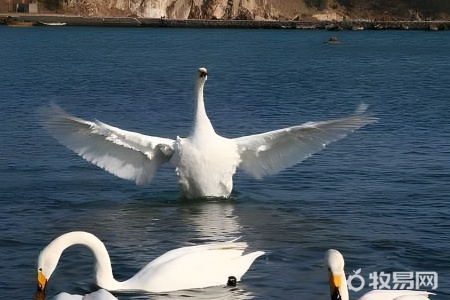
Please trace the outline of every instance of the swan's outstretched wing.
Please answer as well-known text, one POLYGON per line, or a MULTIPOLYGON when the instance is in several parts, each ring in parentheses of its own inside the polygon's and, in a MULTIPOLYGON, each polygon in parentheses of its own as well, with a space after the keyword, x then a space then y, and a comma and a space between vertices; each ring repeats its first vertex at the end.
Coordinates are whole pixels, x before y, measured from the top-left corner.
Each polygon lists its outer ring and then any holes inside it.
POLYGON ((256 178, 260 178, 266 175, 274 174, 303 160, 315 153, 325 148, 327 144, 345 137, 348 133, 352 132, 368 124, 375 122, 376 118, 363 114, 368 106, 361 106, 354 114, 344 118, 320 122, 310 122, 300 125, 254 135, 240 137, 234 139, 237 144, 241 158, 241 162, 239 167, 256 178))
POLYGON ((87 121, 70 115, 54 104, 49 106, 43 107, 39 110, 40 119, 42 124, 55 139, 88 161, 123 179, 133 180, 139 185, 144 185, 150 183, 159 166, 163 163, 169 161, 174 152, 175 141, 171 139, 162 138, 144 135, 135 132, 125 131, 98 121, 93 122, 87 121))

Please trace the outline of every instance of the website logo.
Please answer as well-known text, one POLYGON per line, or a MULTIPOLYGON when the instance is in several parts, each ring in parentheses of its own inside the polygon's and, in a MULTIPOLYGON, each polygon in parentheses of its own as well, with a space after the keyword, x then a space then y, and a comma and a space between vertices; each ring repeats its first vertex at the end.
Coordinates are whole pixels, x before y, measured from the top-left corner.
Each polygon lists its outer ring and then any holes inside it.
MULTIPOLYGON (((369 273, 369 281, 368 286, 374 289, 403 290, 410 290, 414 289, 419 290, 434 290, 438 288, 438 273, 433 271, 418 271, 396 272, 388 273, 381 271, 383 272, 373 272, 369 273)), ((357 292, 363 289, 366 284, 365 278, 361 275, 361 269, 358 269, 348 276, 347 281, 348 289, 357 292)))

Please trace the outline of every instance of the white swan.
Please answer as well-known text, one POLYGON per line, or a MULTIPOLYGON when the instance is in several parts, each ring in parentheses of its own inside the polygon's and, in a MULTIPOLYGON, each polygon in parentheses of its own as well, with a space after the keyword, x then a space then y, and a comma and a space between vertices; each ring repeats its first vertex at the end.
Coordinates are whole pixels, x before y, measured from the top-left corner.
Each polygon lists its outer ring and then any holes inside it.
MULTIPOLYGON (((339 251, 330 248, 325 255, 325 264, 328 268, 331 300, 349 300, 348 288, 344 268, 344 259, 342 255, 339 251)), ((433 295, 435 294, 424 291, 406 290, 373 290, 363 295, 359 300, 427 300, 429 295, 433 295)))
POLYGON ((113 276, 110 258, 104 244, 95 236, 86 232, 77 231, 64 234, 52 241, 39 255, 37 273, 38 291, 44 292, 48 282, 57 265, 63 251, 72 245, 79 244, 87 246, 93 252, 95 267, 95 282, 101 288, 112 291, 119 290, 141 290, 151 292, 165 292, 222 285, 226 285, 230 276, 234 276, 235 281, 239 281, 249 268, 255 259, 264 254, 263 250, 242 255, 247 246, 245 242, 230 241, 178 248, 170 251, 152 261, 131 278, 122 282, 116 281, 113 276))
POLYGON ((233 183, 232 178, 238 167, 256 178, 276 173, 301 161, 324 148, 328 143, 341 139, 351 132, 377 119, 364 114, 366 105, 352 115, 340 119, 318 122, 310 122, 300 125, 259 134, 230 139, 221 136, 216 133, 206 113, 203 97, 203 90, 207 75, 206 68, 199 68, 195 84, 195 95, 196 111, 191 133, 188 137, 172 139, 150 136, 123 130, 98 121, 90 122, 69 115, 56 105, 51 105, 40 110, 42 123, 49 133, 61 143, 88 161, 121 178, 135 181, 139 186, 150 183, 160 165, 170 161, 176 168, 180 190, 186 198, 207 197, 228 197, 232 191, 233 183))

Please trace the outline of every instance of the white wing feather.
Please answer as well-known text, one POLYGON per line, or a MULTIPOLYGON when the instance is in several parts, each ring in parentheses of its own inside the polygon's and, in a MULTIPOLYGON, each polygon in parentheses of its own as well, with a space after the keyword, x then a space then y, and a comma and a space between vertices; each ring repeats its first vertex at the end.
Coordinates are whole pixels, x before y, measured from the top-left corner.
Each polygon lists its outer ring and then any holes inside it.
POLYGON ((233 275, 239 281, 241 277, 248 269, 254 260, 265 253, 262 251, 258 251, 243 255, 243 253, 247 246, 246 242, 234 242, 234 240, 229 242, 223 242, 211 244, 186 247, 181 248, 170 251, 154 260, 146 266, 126 283, 146 286, 147 289, 157 292, 167 290, 175 290, 185 289, 193 287, 200 288, 210 286, 225 284, 228 276, 233 275))
POLYGON ((239 252, 239 257, 244 251, 247 247, 247 242, 236 242, 235 243, 236 239, 228 242, 221 242, 209 244, 201 245, 189 246, 175 249, 169 251, 157 258, 150 262, 147 266, 143 268, 140 272, 146 272, 147 269, 153 270, 168 263, 168 262, 176 260, 183 256, 186 257, 193 253, 206 251, 217 250, 235 250, 239 252))
POLYGON ((238 146, 241 159, 239 167, 251 175, 257 178, 261 178, 266 175, 274 174, 284 169, 294 165, 325 148, 327 144, 343 138, 348 134, 368 124, 375 122, 376 118, 363 114, 367 107, 362 104, 354 114, 348 117, 328 121, 318 122, 308 122, 304 124, 255 135, 245 136, 234 139, 238 146))
POLYGON ((68 114, 56 105, 51 105, 40 109, 39 113, 42 124, 55 139, 88 161, 121 178, 135 181, 139 185, 144 185, 150 183, 158 168, 163 162, 168 162, 174 153, 175 145, 175 140, 144 135, 134 132, 122 130, 98 121, 94 122, 86 121, 68 114))

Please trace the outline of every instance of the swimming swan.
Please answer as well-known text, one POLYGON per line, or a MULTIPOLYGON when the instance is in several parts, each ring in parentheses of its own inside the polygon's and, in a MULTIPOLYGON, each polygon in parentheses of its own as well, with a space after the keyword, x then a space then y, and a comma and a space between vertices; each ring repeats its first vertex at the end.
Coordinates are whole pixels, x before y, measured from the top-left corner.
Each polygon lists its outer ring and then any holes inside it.
POLYGON ((42 124, 55 139, 88 161, 121 178, 135 181, 139 185, 145 185, 151 182, 159 166, 164 163, 169 162, 175 166, 181 193, 187 198, 210 197, 229 197, 233 187, 233 176, 238 167, 257 179, 275 173, 296 164, 323 149, 329 143, 340 139, 361 127, 374 122, 376 118, 363 114, 368 106, 363 106, 352 115, 340 119, 318 122, 310 122, 300 125, 258 134, 233 138, 225 138, 216 133, 206 113, 203 95, 203 90, 207 77, 207 69, 199 68, 195 84, 195 96, 196 110, 192 129, 189 137, 172 139, 145 135, 120 129, 98 121, 91 122, 70 115, 54 104, 39 109, 42 124))
POLYGON ((100 287, 110 291, 139 290, 151 292, 165 292, 188 289, 203 288, 213 286, 226 285, 231 276, 236 283, 244 275, 256 258, 264 254, 263 250, 242 255, 247 246, 246 242, 236 242, 236 240, 179 248, 168 252, 150 262, 135 275, 126 281, 120 282, 114 279, 109 255, 103 243, 95 235, 85 232, 77 231, 64 234, 52 241, 39 255, 37 271, 38 291, 44 293, 48 282, 57 265, 63 251, 70 246, 78 244, 88 247, 93 252, 95 268, 94 275, 96 284, 100 287))
MULTIPOLYGON (((329 272, 329 279, 331 300, 349 300, 348 288, 344 268, 344 259, 342 255, 338 250, 331 249, 326 252, 324 260, 329 272)), ((373 290, 363 295, 359 300, 429 300, 428 295, 433 295, 435 294, 423 291, 407 290, 373 290)))

